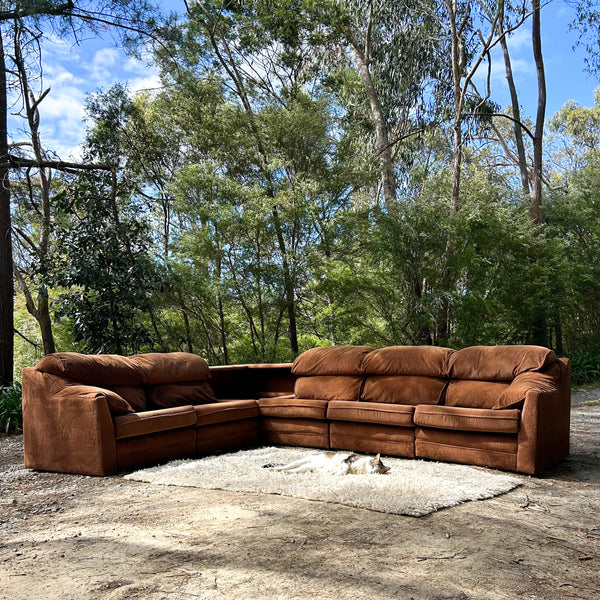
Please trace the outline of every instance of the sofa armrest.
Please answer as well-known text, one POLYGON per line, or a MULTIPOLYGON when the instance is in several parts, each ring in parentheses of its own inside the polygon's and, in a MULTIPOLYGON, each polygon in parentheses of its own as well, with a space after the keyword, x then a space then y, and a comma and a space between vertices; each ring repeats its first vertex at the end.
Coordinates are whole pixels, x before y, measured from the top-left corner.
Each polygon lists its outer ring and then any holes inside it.
POLYGON ((500 396, 494 409, 517 408, 521 408, 526 397, 526 394, 532 391, 537 391, 545 393, 550 393, 557 390, 563 374, 563 368, 560 362, 556 362, 544 372, 526 372, 517 376, 500 396))
POLYGON ((108 391, 90 386, 66 386, 59 390, 50 388, 45 374, 34 369, 25 369, 23 373, 23 420, 25 467, 34 469, 94 475, 105 475, 117 472, 115 432, 107 399, 108 391))
POLYGON ((554 389, 531 389, 526 392, 522 410, 521 421, 518 437, 517 470, 525 473, 536 474, 563 459, 569 455, 571 391, 570 382, 570 362, 565 359, 561 359, 561 377, 554 389))

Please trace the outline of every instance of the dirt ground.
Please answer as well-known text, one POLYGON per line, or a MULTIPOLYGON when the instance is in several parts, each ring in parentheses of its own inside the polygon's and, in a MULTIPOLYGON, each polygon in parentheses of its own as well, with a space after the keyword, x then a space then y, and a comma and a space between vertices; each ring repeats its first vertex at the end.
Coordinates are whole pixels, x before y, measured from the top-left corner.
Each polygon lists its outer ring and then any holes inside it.
POLYGON ((32 472, 22 468, 22 437, 0 436, 0 600, 233 599, 237 600, 278 599, 378 600, 383 599, 537 599, 600 598, 600 390, 590 390, 573 394, 572 425, 572 456, 540 478, 525 478, 525 485, 494 499, 468 503, 419 518, 383 514, 355 508, 278 496, 159 486, 124 480, 119 476, 104 478, 32 472))

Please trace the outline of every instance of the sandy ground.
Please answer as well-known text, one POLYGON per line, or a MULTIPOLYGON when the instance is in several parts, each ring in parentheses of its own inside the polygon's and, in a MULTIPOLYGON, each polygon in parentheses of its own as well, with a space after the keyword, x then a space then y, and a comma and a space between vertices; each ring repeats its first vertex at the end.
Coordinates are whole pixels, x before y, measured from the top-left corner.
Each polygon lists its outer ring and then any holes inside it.
POLYGON ((468 503, 419 518, 383 514, 360 509, 277 496, 158 486, 123 480, 120 476, 101 478, 33 472, 22 469, 22 440, 20 436, 0 437, 0 600, 166 599, 352 599, 537 599, 600 598, 600 401, 600 389, 574 393, 571 458, 539 478, 528 478, 522 487, 495 499, 468 503))

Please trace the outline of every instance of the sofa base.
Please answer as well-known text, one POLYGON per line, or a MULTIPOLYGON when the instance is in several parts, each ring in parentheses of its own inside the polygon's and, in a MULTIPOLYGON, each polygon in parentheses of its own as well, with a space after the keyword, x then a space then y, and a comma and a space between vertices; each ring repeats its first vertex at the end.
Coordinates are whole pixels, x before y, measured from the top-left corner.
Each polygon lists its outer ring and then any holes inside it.
POLYGON ((305 419, 269 418, 262 418, 260 422, 260 437, 262 441, 268 444, 272 444, 292 446, 302 446, 318 448, 329 448, 329 422, 305 419))
POLYGON ((256 418, 208 425, 196 429, 195 454, 201 456, 224 450, 242 448, 256 444, 258 437, 258 426, 256 418))
POLYGON ((372 453, 380 453, 385 455, 415 458, 414 441, 414 429, 409 428, 350 422, 332 422, 330 426, 330 432, 331 448, 342 449, 372 453))
POLYGON ((191 428, 184 428, 148 435, 117 440, 117 457, 118 471, 128 471, 177 459, 185 458, 193 456, 195 448, 195 431, 191 428))
POLYGON ((416 435, 415 448, 417 457, 449 462, 475 465, 511 471, 517 471, 517 441, 516 436, 497 434, 487 434, 442 430, 417 428, 416 435))

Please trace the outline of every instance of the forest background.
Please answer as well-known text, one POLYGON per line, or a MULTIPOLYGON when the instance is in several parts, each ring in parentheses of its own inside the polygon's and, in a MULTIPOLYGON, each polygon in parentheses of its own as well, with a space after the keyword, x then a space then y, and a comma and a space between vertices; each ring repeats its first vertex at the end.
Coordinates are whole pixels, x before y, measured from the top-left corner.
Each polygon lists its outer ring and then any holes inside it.
MULTIPOLYGON (((0 383, 7 384, 46 353, 56 351, 128 353, 181 350, 202 354, 210 364, 289 361, 308 347, 336 344, 434 344, 457 348, 477 344, 541 344, 573 358, 576 380, 600 379, 600 93, 595 106, 587 109, 570 102, 554 115, 546 115, 546 86, 540 27, 541 2, 333 0, 279 0, 183 2, 179 13, 166 16, 146 1, 66 2, 33 0, 0 3, 2 36, 0 96, 0 250, 0 383), (109 29, 130 52, 142 55, 160 71, 160 88, 133 93, 121 84, 88 97, 86 138, 79 161, 64 161, 43 144, 44 101, 53 93, 44 84, 41 56, 43 35, 61 35, 80 43, 109 29), (530 41, 536 67, 537 109, 534 116, 522 115, 507 40, 525 26, 532 28, 530 41), (501 50, 512 101, 508 107, 497 104, 490 90, 491 53, 501 50), (17 133, 8 131, 8 114, 21 120, 17 133)), ((591 73, 598 73, 598 6, 592 1, 578 3, 572 27, 578 31, 591 73)))

